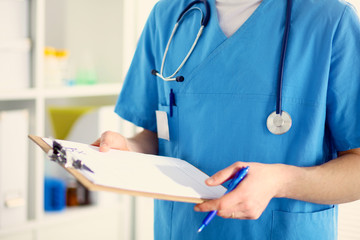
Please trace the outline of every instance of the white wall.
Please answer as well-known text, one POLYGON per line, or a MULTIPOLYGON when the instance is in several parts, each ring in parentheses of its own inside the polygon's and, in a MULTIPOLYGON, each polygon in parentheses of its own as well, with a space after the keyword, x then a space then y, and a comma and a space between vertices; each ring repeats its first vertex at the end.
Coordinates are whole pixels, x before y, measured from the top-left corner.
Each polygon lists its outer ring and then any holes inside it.
POLYGON ((346 0, 353 5, 354 5, 358 12, 359 14, 360 8, 360 0, 346 0))
MULTIPOLYGON (((360 239, 360 201, 344 204, 339 205, 339 217, 338 240, 356 240, 360 239)), ((359 16, 360 12, 360 0, 346 0, 349 2, 355 7, 358 13, 359 16)))
POLYGON ((100 0, 46 0, 46 18, 45 41, 46 45, 58 48, 67 48, 70 52, 70 62, 72 73, 75 74, 78 69, 95 69, 100 83, 111 82, 120 82, 122 79, 122 44, 124 37, 122 30, 123 22, 123 7, 124 1, 114 0, 98 1, 100 0))
POLYGON ((125 35, 123 39, 123 70, 124 68, 123 76, 125 76, 126 72, 130 65, 136 46, 139 37, 141 33, 148 16, 154 5, 158 0, 125 0, 123 4, 124 11, 123 14, 124 19, 128 20, 123 22, 123 30, 125 35))
MULTIPOLYGON (((129 26, 127 20, 124 26, 124 32, 128 32, 135 35, 131 36, 133 37, 128 36, 124 41, 124 50, 127 49, 127 54, 124 54, 123 65, 124 69, 128 69, 129 66, 136 47, 136 43, 142 31, 143 27, 150 12, 157 0, 129 0, 124 2, 124 9, 130 9, 126 10, 128 19, 132 19, 131 18, 132 12, 129 10, 133 10, 135 13, 132 18, 134 19, 134 23, 133 27, 129 26)), ((137 197, 135 200, 135 240, 149 240, 153 239, 153 199, 147 198, 137 197)))

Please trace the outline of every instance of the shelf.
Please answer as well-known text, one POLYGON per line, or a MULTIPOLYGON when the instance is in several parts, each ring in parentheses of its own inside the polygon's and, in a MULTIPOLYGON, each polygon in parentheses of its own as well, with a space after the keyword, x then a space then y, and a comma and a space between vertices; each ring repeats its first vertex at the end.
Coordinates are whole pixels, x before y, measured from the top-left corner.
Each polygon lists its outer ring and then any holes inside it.
POLYGON ((120 92, 122 85, 122 84, 115 83, 117 84, 108 83, 110 84, 100 84, 84 86, 58 87, 60 88, 52 89, 44 89, 44 97, 47 99, 58 99, 67 98, 90 97, 101 96, 118 95, 120 92))
POLYGON ((44 225, 49 224, 62 222, 66 222, 70 219, 88 217, 90 217, 95 214, 104 211, 122 211, 123 207, 119 201, 118 203, 114 203, 109 205, 110 206, 95 206, 97 205, 90 206, 68 207, 65 210, 57 212, 46 212, 43 219, 40 224, 44 225))
POLYGON ((0 91, 0 101, 13 101, 30 100, 34 100, 38 97, 43 97, 46 99, 55 99, 72 98, 85 97, 108 96, 117 96, 120 92, 122 85, 117 83, 115 84, 102 84, 83 86, 78 86, 64 87, 44 89, 43 90, 37 89, 10 89, 5 91, 3 90, 0 91))
POLYGON ((39 93, 38 89, 29 89, 24 88, 26 89, 16 89, 0 90, 0 101, 13 101, 30 100, 34 100, 39 93))
POLYGON ((31 41, 29 38, 25 38, 23 39, 18 39, 4 40, 0 40, 0 50, 10 50, 15 51, 13 50, 24 51, 30 51, 31 47, 31 41))
POLYGON ((18 226, 9 227, 4 229, 0 229, 0 240, 4 236, 10 235, 16 233, 22 232, 31 231, 36 228, 46 227, 56 225, 60 225, 65 223, 71 219, 76 219, 91 218, 100 213, 105 212, 117 212, 120 214, 124 214, 124 209, 120 202, 116 204, 112 204, 106 207, 104 206, 88 206, 71 208, 67 208, 63 211, 50 213, 45 213, 44 218, 41 220, 33 221, 35 220, 30 220, 23 224, 18 226))

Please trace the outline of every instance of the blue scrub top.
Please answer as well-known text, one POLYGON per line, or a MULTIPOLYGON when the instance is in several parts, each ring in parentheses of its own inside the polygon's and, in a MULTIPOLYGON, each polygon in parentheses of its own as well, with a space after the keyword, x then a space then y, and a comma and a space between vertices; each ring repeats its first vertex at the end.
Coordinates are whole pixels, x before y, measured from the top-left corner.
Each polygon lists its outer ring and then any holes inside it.
MULTIPOLYGON (((159 139, 159 154, 184 159, 209 175, 213 174, 237 161, 287 164, 299 166, 312 166, 322 164, 336 157, 336 152, 360 147, 360 24, 354 9, 348 4, 339 0, 293 0, 291 27, 285 64, 283 90, 283 109, 291 115, 294 124, 288 133, 279 136, 271 134, 266 128, 266 120, 269 114, 275 110, 279 66, 286 11, 286 0, 264 0, 253 14, 231 37, 227 38, 219 26, 215 4, 215 0, 210 0, 211 12, 210 20, 189 60, 178 74, 184 76, 185 82, 166 82, 150 74, 152 69, 160 70, 163 54, 177 17, 191 0, 161 0, 154 8, 144 29, 115 110, 121 117, 149 130, 157 132, 155 110, 161 110, 168 113, 170 133, 170 141, 159 139), (171 118, 169 95, 172 88, 175 95, 175 104, 171 118)), ((258 220, 239 220, 216 218, 198 235, 197 230, 206 214, 193 211, 193 204, 155 200, 155 239, 287 239, 337 239, 337 208, 333 205, 323 205, 289 199, 272 199, 266 209, 258 220)), ((192 10, 183 20, 170 47, 164 70, 165 76, 173 73, 183 59, 193 42, 199 27, 200 13, 192 10)))

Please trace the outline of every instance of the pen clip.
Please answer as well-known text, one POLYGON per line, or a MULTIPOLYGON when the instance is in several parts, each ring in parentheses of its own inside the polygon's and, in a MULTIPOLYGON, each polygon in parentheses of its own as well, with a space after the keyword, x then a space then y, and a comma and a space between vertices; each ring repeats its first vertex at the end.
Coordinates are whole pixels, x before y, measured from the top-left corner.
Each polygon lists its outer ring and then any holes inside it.
POLYGON ((173 115, 173 106, 176 106, 175 99, 175 95, 172 88, 170 91, 169 98, 170 105, 169 103, 170 107, 170 117, 174 116, 173 115))

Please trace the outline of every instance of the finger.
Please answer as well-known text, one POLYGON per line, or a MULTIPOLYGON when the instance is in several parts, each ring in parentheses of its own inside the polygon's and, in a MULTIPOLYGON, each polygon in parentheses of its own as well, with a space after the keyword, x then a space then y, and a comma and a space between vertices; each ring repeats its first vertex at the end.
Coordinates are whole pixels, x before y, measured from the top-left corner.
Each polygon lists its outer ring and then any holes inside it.
POLYGON ((110 148, 108 145, 104 144, 100 146, 99 149, 100 152, 107 152, 111 149, 110 148))
POLYGON ((240 214, 238 212, 227 210, 221 210, 223 211, 218 211, 217 215, 223 218, 240 218, 240 214))
POLYGON ((234 212, 236 213, 236 217, 234 218, 241 219, 258 219, 261 215, 264 210, 265 209, 255 203, 257 202, 255 201, 250 201, 246 197, 244 198, 243 194, 239 195, 239 194, 235 195, 234 191, 224 196, 221 203, 220 207, 218 211, 218 215, 225 218, 228 218, 230 214, 234 212), (234 195, 236 196, 230 196, 232 195, 230 194, 234 195))
POLYGON ((222 211, 218 211, 217 214, 219 217, 226 218, 238 219, 247 220, 255 220, 259 218, 261 216, 262 212, 256 213, 258 212, 250 213, 245 211, 239 210, 232 210, 234 211, 228 210, 224 210, 222 211))
POLYGON ((239 209, 240 204, 235 200, 233 199, 222 199, 222 201, 218 209, 218 211, 217 215, 224 218, 234 218, 230 216, 235 212, 241 212, 241 208, 239 209))
POLYGON ((217 215, 220 217, 230 219, 240 219, 245 220, 254 219, 252 218, 247 216, 247 215, 240 211, 218 211, 217 215))
POLYGON ((231 209, 235 207, 238 202, 236 195, 232 192, 229 193, 225 195, 220 198, 206 201, 200 204, 197 204, 194 208, 195 211, 208 212, 208 211, 219 210, 233 210, 231 209))
POLYGON ((97 139, 95 142, 94 142, 91 144, 90 145, 94 146, 99 147, 99 151, 102 152, 106 152, 110 150, 110 147, 105 142, 100 139, 102 138, 97 139))
POLYGON ((102 137, 101 136, 99 147, 99 151, 102 152, 106 152, 110 150, 110 145, 107 143, 109 142, 108 138, 102 137))
POLYGON ((212 186, 214 186, 222 184, 230 179, 234 176, 237 171, 245 166, 244 164, 240 162, 236 162, 230 166, 216 173, 205 181, 207 185, 212 186))
POLYGON ((210 200, 200 204, 197 204, 194 208, 195 211, 200 212, 209 212, 214 210, 218 210, 219 200, 220 199, 216 199, 214 200, 210 200))
POLYGON ((112 141, 114 141, 114 133, 110 131, 105 131, 101 136, 99 140, 99 151, 101 152, 105 152, 109 151, 112 145, 112 141))
POLYGON ((97 140, 90 144, 90 145, 99 147, 100 143, 100 138, 97 139, 97 140))

